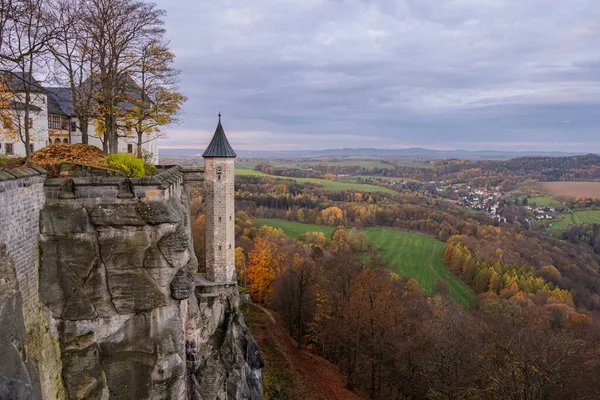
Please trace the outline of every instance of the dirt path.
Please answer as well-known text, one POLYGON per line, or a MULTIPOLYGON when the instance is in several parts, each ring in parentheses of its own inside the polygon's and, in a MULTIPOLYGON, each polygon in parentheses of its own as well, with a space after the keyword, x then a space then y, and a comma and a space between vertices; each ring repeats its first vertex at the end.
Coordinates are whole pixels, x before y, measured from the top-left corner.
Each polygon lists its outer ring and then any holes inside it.
POLYGON ((290 338, 285 329, 277 322, 277 318, 272 311, 258 305, 252 305, 249 310, 248 318, 251 332, 258 344, 266 364, 263 373, 263 380, 265 388, 265 399, 322 400, 348 400, 361 399, 356 394, 347 390, 345 379, 335 366, 324 359, 304 350, 297 349, 296 342, 290 338))

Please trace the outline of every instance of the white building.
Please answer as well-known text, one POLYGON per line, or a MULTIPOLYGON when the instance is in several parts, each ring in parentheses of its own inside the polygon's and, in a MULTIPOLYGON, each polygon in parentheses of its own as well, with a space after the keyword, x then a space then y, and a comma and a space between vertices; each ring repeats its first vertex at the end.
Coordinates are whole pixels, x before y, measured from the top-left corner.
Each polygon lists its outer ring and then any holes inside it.
MULTIPOLYGON (((78 125, 78 121, 73 112, 73 105, 71 92, 70 88, 54 87, 42 87, 40 83, 34 82, 30 90, 31 98, 29 109, 29 124, 32 137, 31 150, 35 151, 47 146, 57 144, 82 143, 82 134, 78 125)), ((0 154, 5 155, 22 157, 26 155, 25 146, 20 138, 18 131, 23 129, 24 120, 23 115, 25 99, 25 94, 23 86, 24 79, 21 75, 11 73, 13 77, 10 84, 13 88, 7 97, 11 98, 5 102, 2 115, 2 124, 0 132, 0 154)), ((123 153, 136 153, 137 137, 120 137, 118 149, 123 153)), ((151 162, 158 164, 158 140, 154 139, 147 142, 142 145, 143 152, 151 155, 151 162)), ((102 149, 102 141, 95 131, 95 125, 90 121, 88 132, 88 143, 102 149)))

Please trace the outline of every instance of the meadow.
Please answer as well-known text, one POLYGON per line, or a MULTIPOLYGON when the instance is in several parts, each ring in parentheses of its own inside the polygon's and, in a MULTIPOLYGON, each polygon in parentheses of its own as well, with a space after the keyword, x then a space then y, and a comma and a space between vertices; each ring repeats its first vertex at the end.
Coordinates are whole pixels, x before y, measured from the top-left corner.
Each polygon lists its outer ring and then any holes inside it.
POLYGON ((559 201, 552 197, 548 196, 536 196, 526 199, 528 200, 528 204, 531 205, 535 204, 535 205, 544 207, 551 206, 555 206, 560 205, 560 201, 559 201))
POLYGON ((576 211, 566 215, 564 215, 562 219, 553 223, 550 229, 553 230, 560 230, 564 229, 568 226, 573 224, 588 223, 593 223, 600 224, 600 210, 588 210, 584 211, 576 211))
POLYGON ((260 171, 245 169, 235 169, 235 175, 246 175, 270 177, 295 180, 303 183, 307 182, 319 184, 323 187, 324 190, 355 190, 363 192, 381 192, 393 194, 398 192, 391 189, 374 185, 335 181, 313 178, 301 178, 270 175, 260 171))
POLYGON ((517 200, 522 203, 523 198, 527 198, 528 205, 532 205, 534 204, 537 206, 548 207, 557 206, 561 204, 560 200, 547 195, 540 195, 528 197, 526 196, 518 196, 518 195, 511 198, 511 202, 517 200))
MULTIPOLYGON (((465 307, 469 306, 473 292, 455 276, 450 272, 443 262, 444 243, 443 243, 427 235, 385 228, 366 228, 361 231, 366 233, 370 241, 382 250, 383 257, 393 266, 394 272, 416 279, 426 292, 431 293, 435 281, 440 278, 446 281, 450 289, 450 295, 455 302, 465 307)), ((274 219, 258 219, 254 220, 261 225, 267 225, 282 229, 285 234, 295 239, 301 233, 311 231, 323 232, 326 236, 330 236, 334 228, 326 226, 315 225, 274 219)))

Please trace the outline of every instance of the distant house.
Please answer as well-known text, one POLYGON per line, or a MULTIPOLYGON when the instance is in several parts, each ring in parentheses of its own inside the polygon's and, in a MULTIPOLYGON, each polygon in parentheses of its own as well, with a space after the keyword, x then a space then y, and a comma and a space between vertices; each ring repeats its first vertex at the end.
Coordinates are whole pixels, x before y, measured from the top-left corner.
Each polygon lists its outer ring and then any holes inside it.
MULTIPOLYGON (((82 135, 78 125, 78 121, 73 111, 73 102, 70 88, 58 87, 44 87, 32 78, 17 73, 5 72, 3 81, 9 89, 4 89, 0 109, 2 120, 2 128, 0 132, 0 154, 5 154, 11 156, 25 156, 25 146, 20 138, 23 132, 26 84, 30 82, 30 86, 29 125, 31 136, 31 151, 55 144, 82 143, 82 135)), ((135 154, 136 150, 136 137, 121 137, 119 141, 119 152, 135 154)), ((158 141, 154 139, 142 144, 142 150, 146 153, 152 155, 151 162, 158 163, 158 141)), ((88 132, 88 143, 102 149, 102 143, 100 136, 96 134, 94 122, 90 121, 88 132)))

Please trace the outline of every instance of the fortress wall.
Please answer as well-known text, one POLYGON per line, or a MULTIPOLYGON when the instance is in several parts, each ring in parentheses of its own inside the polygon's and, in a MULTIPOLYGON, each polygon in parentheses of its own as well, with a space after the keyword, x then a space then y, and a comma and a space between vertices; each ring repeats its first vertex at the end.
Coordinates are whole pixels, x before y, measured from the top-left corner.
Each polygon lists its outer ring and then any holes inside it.
MULTIPOLYGON (((22 298, 22 313, 26 335, 20 357, 28 376, 22 381, 32 385, 34 398, 63 398, 62 386, 60 380, 60 358, 57 346, 56 330, 52 323, 49 312, 39 304, 39 229, 40 211, 44 205, 44 182, 47 172, 39 168, 24 168, 0 172, 0 244, 4 244, 7 260, 13 267, 17 282, 10 285, 16 288, 17 296, 22 298)), ((24 377, 12 377, 21 381, 24 377)))
POLYGON ((37 274, 38 266, 38 239, 39 213, 44 203, 44 194, 43 185, 45 178, 45 170, 28 168, 18 170, 0 171, 0 241, 6 245, 8 253, 14 263, 22 297, 24 304, 26 321, 31 321, 31 311, 37 309, 38 299, 38 278, 37 274))

